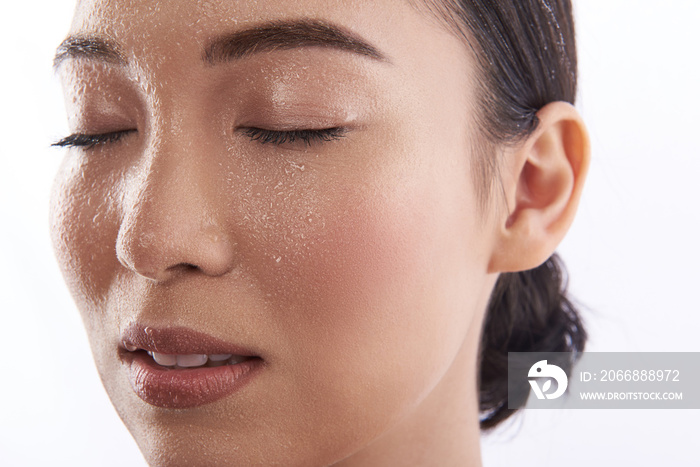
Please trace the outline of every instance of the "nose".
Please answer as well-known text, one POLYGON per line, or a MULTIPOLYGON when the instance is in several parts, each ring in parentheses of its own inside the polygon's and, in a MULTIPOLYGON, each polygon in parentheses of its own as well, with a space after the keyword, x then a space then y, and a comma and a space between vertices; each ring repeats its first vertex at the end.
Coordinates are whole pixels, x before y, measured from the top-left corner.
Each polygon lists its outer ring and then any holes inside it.
POLYGON ((221 276, 232 270, 236 266, 235 239, 229 228, 225 199, 217 189, 217 176, 196 154, 186 154, 162 144, 151 149, 144 159, 140 169, 134 171, 135 175, 125 182, 124 206, 117 238, 116 251, 119 262, 125 267, 141 276, 157 282, 166 282, 183 273, 200 273, 210 276, 221 276))

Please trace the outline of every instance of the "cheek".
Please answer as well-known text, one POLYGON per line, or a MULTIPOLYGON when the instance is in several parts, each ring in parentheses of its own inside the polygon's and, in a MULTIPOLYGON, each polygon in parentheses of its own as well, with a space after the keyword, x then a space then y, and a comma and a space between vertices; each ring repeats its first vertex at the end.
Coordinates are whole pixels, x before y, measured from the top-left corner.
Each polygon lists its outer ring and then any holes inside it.
POLYGON ((447 305, 446 300, 462 294, 463 290, 451 288, 452 278, 457 273, 462 279, 468 272, 460 261, 463 257, 463 245, 447 245, 457 229, 465 234, 465 223, 457 221, 454 211, 445 208, 446 200, 440 198, 439 194, 413 186, 414 192, 403 188, 377 196, 365 193, 347 197, 348 206, 341 217, 332 218, 328 223, 326 247, 321 251, 320 264, 311 264, 311 268, 319 270, 316 287, 325 288, 325 315, 333 315, 326 324, 331 327, 346 324, 360 340, 368 340, 361 345, 371 347, 370 343, 396 341, 399 351, 423 343, 414 341, 430 340, 430 328, 442 319, 458 314, 460 310, 447 305))
MULTIPOLYGON (((477 250, 474 219, 467 186, 468 174, 436 173, 405 163, 409 169, 393 171, 389 168, 369 181, 353 180, 352 176, 335 179, 334 183, 321 183, 325 196, 316 198, 312 210, 319 227, 305 230, 305 239, 290 243, 289 251, 304 250, 304 255, 283 255, 276 271, 270 270, 263 282, 275 292, 275 307, 285 358, 295 361, 294 371, 310 376, 303 378, 289 376, 297 394, 328 394, 327 400, 339 405, 326 412, 359 420, 374 414, 373 419, 357 426, 371 427, 389 423, 417 403, 439 380, 461 347, 471 319, 470 305, 477 295, 478 275, 477 250), (443 181, 435 184, 436 176, 443 181)), ((279 246, 286 241, 279 237, 279 246)))
POLYGON ((112 281, 118 264, 114 249, 117 229, 117 221, 115 201, 118 197, 112 192, 116 185, 113 175, 97 174, 84 162, 79 154, 68 153, 58 173, 53 187, 50 206, 51 237, 57 259, 69 288, 80 310, 96 309, 98 304, 103 300, 112 281))

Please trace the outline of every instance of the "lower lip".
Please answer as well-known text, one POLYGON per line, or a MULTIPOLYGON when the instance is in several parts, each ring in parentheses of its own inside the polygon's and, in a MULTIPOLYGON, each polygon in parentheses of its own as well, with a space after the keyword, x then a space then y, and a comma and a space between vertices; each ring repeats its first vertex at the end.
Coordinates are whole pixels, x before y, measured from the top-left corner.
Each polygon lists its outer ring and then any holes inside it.
POLYGON ((261 367, 262 359, 255 358, 233 365, 227 365, 215 367, 208 367, 177 369, 160 366, 145 352, 128 353, 130 358, 125 362, 128 366, 129 380, 134 391, 141 399, 151 405, 164 408, 177 409, 191 408, 215 402, 239 390, 248 383, 261 367))

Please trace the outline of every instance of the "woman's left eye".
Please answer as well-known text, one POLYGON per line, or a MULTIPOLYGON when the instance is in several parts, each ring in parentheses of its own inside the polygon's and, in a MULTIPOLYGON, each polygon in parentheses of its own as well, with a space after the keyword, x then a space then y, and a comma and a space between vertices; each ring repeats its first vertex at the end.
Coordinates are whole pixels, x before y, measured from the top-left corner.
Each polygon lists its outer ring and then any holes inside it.
POLYGON ((301 143, 307 146, 311 146, 312 144, 323 143, 343 138, 348 129, 341 127, 336 127, 321 129, 314 129, 278 130, 272 130, 253 127, 247 127, 240 130, 252 140, 265 144, 282 145, 286 143, 301 143))

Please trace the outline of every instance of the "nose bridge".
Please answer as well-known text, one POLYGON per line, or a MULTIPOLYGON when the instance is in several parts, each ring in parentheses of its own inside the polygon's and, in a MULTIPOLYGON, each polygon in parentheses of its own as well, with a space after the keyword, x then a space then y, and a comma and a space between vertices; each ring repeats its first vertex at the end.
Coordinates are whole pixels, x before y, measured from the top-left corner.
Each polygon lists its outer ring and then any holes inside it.
POLYGON ((117 256, 123 265, 143 276, 156 281, 167 280, 179 271, 196 269, 206 274, 215 276, 224 274, 234 267, 234 240, 225 217, 226 209, 218 205, 222 201, 217 192, 216 171, 210 169, 217 165, 205 141, 201 141, 195 126, 187 124, 182 117, 172 116, 154 121, 151 125, 150 136, 139 167, 126 183, 128 204, 125 208, 117 239, 117 256))

